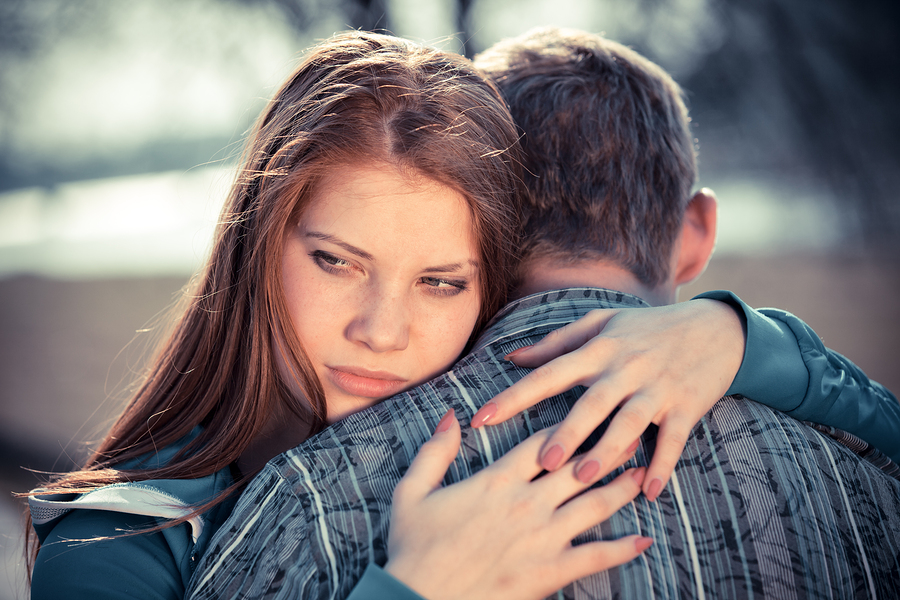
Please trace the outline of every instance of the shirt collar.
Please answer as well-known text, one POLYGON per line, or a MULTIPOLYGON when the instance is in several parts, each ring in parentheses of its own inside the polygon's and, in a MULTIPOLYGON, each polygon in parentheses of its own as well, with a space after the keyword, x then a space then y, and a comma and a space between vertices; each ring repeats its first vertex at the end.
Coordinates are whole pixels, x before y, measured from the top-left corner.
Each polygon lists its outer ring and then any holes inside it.
POLYGON ((499 311, 489 323, 474 345, 471 354, 506 336, 511 331, 526 325, 546 321, 549 313, 571 320, 575 320, 592 309, 605 308, 650 307, 643 299, 628 293, 603 288, 579 287, 539 292, 510 302, 499 311))

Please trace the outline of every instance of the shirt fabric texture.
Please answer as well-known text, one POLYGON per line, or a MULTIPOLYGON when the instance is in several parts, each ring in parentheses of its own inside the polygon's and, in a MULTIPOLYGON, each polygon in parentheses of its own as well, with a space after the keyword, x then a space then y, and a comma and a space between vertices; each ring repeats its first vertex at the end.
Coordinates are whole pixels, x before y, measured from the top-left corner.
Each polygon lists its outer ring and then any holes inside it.
MULTIPOLYGON (((656 541, 638 560, 570 584, 552 598, 813 598, 892 597, 900 587, 900 482, 821 431, 755 402, 727 395, 694 428, 670 482, 655 504, 640 496, 605 522, 576 539, 576 543, 640 533, 656 541)), ((462 426, 462 448, 444 481, 453 484, 491 463, 533 432, 559 422, 584 389, 549 398, 502 424, 476 429, 467 426, 480 406, 526 373, 502 357, 597 308, 647 306, 638 298, 614 291, 585 288, 535 294, 506 306, 476 344, 473 351, 444 376, 350 416, 269 462, 241 496, 230 518, 213 539, 191 581, 187 598, 418 598, 411 590, 386 592, 354 590, 356 582, 391 579, 376 567, 385 563, 392 491, 446 410, 453 407, 462 426)), ((749 340, 763 326, 778 348, 800 346, 801 361, 776 363, 764 384, 747 380, 747 393, 774 394, 792 412, 815 404, 816 394, 832 387, 808 386, 810 375, 844 383, 823 415, 829 419, 841 413, 840 404, 897 402, 884 388, 872 387, 858 369, 838 373, 848 365, 839 359, 814 357, 815 343, 795 338, 798 332, 811 336, 804 323, 785 312, 767 316, 752 311, 746 316, 749 340), (822 371, 798 375, 793 371, 823 362, 822 371)), ((655 445, 654 427, 643 436, 631 466, 648 464, 655 445)), ((897 415, 889 409, 868 406, 843 409, 865 415, 882 410, 888 419, 897 415)), ((760 359, 749 341, 744 365, 760 359)), ((875 460, 892 469, 893 462, 873 449, 875 460)), ((603 425, 586 444, 592 444, 604 429, 603 425)), ((885 424, 898 432, 900 421, 885 424)), ((818 416, 813 408, 803 416, 818 416)))

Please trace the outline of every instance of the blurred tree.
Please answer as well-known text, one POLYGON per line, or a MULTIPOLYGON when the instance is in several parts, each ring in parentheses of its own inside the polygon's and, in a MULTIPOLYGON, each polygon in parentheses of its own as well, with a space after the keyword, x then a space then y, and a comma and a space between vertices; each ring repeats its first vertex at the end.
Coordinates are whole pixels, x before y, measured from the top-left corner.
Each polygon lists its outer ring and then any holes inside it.
MULTIPOLYGON (((900 245, 900 203, 894 197, 900 186, 900 115, 895 106, 900 92, 900 4, 894 0, 870 0, 864 3, 836 0, 635 0, 616 9, 622 20, 633 25, 623 40, 663 65, 669 64, 689 94, 701 141, 701 168, 729 172, 752 169, 797 173, 828 184, 858 230, 859 238, 878 244, 900 245), (694 29, 685 19, 684 14, 698 16, 694 29), (690 61, 673 61, 671 55, 681 52, 690 61), (677 38, 676 45, 659 43, 677 38)), ((51 160, 23 166, 7 135, 33 90, 23 89, 23 71, 61 37, 86 36, 103 29, 111 5, 105 0, 0 0, 0 165, 0 189, 66 180, 73 172, 51 160)), ((216 0, 277 9, 304 44, 318 24, 333 21, 336 10, 349 28, 391 30, 390 0, 216 0)), ((124 159, 105 163, 91 156, 89 168, 79 164, 80 176, 97 177, 138 168, 161 169, 205 161, 213 153, 208 144, 181 139, 166 144, 161 159, 132 161, 135 165, 123 166, 124 159)), ((474 16, 488 1, 455 0, 455 24, 463 53, 469 56, 480 50, 472 41, 472 32, 481 29, 474 16)))
POLYGON ((471 41, 471 20, 470 15, 472 6, 474 0, 456 0, 456 19, 457 35, 461 45, 461 53, 471 59, 478 51, 483 50, 474 48, 471 41))
POLYGON ((351 28, 371 31, 380 30, 392 31, 387 4, 387 0, 344 0, 344 10, 348 17, 348 24, 351 28))
MULTIPOLYGON (((712 6, 725 30, 723 45, 681 83, 690 91, 694 114, 707 119, 704 129, 732 131, 756 150, 736 158, 764 168, 803 169, 830 185, 849 219, 856 220, 862 239, 873 245, 900 244, 900 202, 896 199, 900 183, 900 116, 895 103, 900 91, 900 4, 891 0, 854 3, 843 0, 801 0, 789 3, 778 0, 713 0, 712 6)), ((711 158, 701 153, 704 162, 711 158)))
POLYGON ((25 87, 21 73, 27 69, 30 61, 41 54, 61 35, 79 34, 88 31, 93 27, 103 27, 106 19, 106 13, 102 9, 102 0, 83 0, 75 4, 64 0, 0 0, 0 93, 0 189, 13 186, 6 181, 18 182, 16 169, 5 159, 13 152, 11 142, 11 128, 21 116, 22 101, 34 91, 25 87))
MULTIPOLYGON (((373 31, 391 29, 387 0, 339 0, 338 4, 340 12, 344 14, 346 19, 344 24, 347 28, 373 31)), ((314 23, 316 19, 320 18, 325 9, 334 4, 329 0, 235 0, 244 4, 255 5, 269 5, 277 7, 284 15, 288 22, 300 36, 309 30, 314 23)))

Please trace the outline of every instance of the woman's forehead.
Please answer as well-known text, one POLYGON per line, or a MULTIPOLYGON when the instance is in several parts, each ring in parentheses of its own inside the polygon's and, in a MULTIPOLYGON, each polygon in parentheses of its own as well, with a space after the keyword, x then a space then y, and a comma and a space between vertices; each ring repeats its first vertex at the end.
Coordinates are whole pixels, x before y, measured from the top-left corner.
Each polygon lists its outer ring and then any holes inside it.
POLYGON ((376 250, 388 254, 395 254, 400 250, 418 258, 431 257, 439 263, 474 262, 478 260, 471 209, 462 194, 419 173, 411 173, 383 163, 339 166, 331 169, 316 187, 300 220, 300 225, 305 234, 332 241, 338 240, 376 258, 376 250))

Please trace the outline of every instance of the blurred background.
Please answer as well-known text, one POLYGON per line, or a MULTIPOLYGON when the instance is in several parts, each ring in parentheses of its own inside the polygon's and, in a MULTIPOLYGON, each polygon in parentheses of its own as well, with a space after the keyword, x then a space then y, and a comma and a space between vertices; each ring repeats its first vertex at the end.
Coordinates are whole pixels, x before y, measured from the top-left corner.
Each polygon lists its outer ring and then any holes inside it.
POLYGON ((247 129, 308 46, 346 28, 380 29, 470 56, 499 40, 548 23, 599 32, 635 48, 671 72, 687 91, 700 153, 700 184, 714 188, 721 202, 719 246, 708 272, 681 294, 683 300, 705 289, 730 288, 754 306, 777 306, 801 315, 828 344, 856 361, 872 378, 899 390, 897 294, 900 290, 900 167, 898 93, 900 86, 900 3, 835 0, 321 0, 161 0, 138 2, 99 0, 0 0, 0 448, 3 458, 0 468, 0 598, 24 597, 18 506, 9 493, 33 488, 40 476, 26 470, 57 471, 72 468, 116 416, 154 341, 153 333, 204 256, 247 129))

